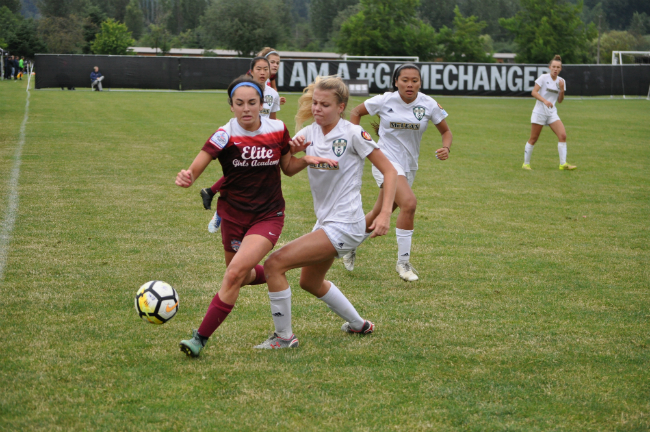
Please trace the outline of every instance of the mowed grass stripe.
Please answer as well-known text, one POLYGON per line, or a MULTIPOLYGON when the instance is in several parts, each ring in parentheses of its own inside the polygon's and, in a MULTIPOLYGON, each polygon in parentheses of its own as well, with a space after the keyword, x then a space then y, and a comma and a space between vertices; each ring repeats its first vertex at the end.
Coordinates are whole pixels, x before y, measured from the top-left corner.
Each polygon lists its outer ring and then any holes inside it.
MULTIPOLYGON (((534 152, 531 173, 520 169, 529 128, 532 100, 436 98, 449 113, 454 142, 450 161, 440 162, 433 156, 441 141, 433 125, 426 134, 414 189, 419 201, 412 259, 423 280, 416 284, 402 283, 394 272, 396 253, 394 232, 361 246, 355 271, 348 274, 337 261, 329 275, 365 316, 377 323, 377 334, 363 339, 340 333, 341 320, 297 286, 298 271, 289 273, 294 295, 294 330, 302 342, 298 351, 262 353, 251 350, 273 329, 265 287, 245 287, 232 315, 218 331, 202 357, 193 362, 179 352, 176 343, 198 325, 224 273, 221 239, 206 232, 211 213, 201 209, 198 191, 218 179, 221 168, 212 165, 193 189, 183 190, 172 184, 177 171, 190 163, 207 137, 231 117, 223 94, 34 92, 21 176, 21 208, 2 292, 0 384, 7 390, 0 399, 2 428, 63 430, 210 429, 266 430, 298 428, 306 430, 642 430, 650 428, 648 396, 648 197, 647 101, 566 101, 559 109, 568 131, 569 161, 579 166, 573 173, 558 171, 557 138, 546 128, 534 152), (161 327, 140 323, 132 306, 137 287, 151 278, 168 281, 180 292, 180 314, 161 327)), ((281 245, 309 231, 315 221, 306 174, 282 179, 288 214, 281 245)), ((366 210, 374 203, 377 191, 367 163, 362 191, 366 210)), ((290 94, 279 115, 292 131, 298 96, 290 94)))

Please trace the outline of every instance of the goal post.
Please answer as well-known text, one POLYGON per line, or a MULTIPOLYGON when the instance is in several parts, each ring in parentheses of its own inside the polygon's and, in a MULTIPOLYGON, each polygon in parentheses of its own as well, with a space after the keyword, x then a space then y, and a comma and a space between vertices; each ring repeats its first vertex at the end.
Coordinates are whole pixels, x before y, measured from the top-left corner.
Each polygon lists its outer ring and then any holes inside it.
MULTIPOLYGON (((621 77, 621 81, 623 92, 623 98, 626 99, 625 91, 623 71, 623 56, 631 56, 635 58, 635 64, 640 57, 641 63, 650 62, 650 51, 612 51, 612 65, 620 65, 621 77)), ((647 99, 650 100, 650 86, 649 88, 647 99)), ((613 74, 612 76, 612 83, 613 81, 613 74)), ((613 98, 613 95, 609 96, 613 98)))

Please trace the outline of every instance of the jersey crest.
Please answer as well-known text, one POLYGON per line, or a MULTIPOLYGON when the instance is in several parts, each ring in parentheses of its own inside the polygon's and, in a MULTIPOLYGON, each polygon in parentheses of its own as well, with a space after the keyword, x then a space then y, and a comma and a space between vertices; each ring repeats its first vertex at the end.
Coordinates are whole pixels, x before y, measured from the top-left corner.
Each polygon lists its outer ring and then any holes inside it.
POLYGON ((210 142, 216 146, 221 149, 223 149, 226 145, 228 143, 229 137, 228 133, 224 130, 223 129, 219 129, 218 131, 214 133, 212 137, 210 138, 210 142))
POLYGON ((426 114, 426 110, 425 107, 419 106, 417 106, 413 108, 413 112, 417 120, 422 120, 426 114))
POLYGON ((344 153, 346 149, 347 145, 347 140, 343 139, 336 139, 338 140, 334 140, 332 145, 332 149, 334 153, 337 157, 341 157, 344 153))
POLYGON ((361 134, 362 138, 366 140, 367 141, 372 141, 372 138, 369 133, 364 130, 362 130, 361 134))
POLYGON ((273 101, 273 96, 271 95, 268 95, 264 96, 264 103, 268 105, 272 105, 273 101))

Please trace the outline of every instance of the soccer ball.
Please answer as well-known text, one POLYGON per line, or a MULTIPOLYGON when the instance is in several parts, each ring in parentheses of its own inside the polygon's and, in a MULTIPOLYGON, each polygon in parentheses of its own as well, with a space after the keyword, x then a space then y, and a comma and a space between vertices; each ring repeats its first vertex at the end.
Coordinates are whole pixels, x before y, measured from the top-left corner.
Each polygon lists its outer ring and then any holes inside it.
POLYGON ((177 293, 171 285, 161 281, 149 281, 141 286, 138 290, 135 297, 135 309, 141 319, 153 324, 163 324, 172 319, 178 311, 179 298, 177 293))

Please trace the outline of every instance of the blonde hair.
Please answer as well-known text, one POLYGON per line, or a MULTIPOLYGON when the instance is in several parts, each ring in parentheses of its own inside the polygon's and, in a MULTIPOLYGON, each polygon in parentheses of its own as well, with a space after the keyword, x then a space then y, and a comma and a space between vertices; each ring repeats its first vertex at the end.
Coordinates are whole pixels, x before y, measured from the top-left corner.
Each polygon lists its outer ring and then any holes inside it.
POLYGON ((273 54, 278 56, 279 57, 280 57, 279 53, 273 48, 269 47, 264 47, 261 51, 257 53, 256 57, 266 57, 269 53, 274 52, 273 54))
POLYGON ((303 93, 298 102, 299 106, 298 111, 295 117, 297 131, 301 129, 304 122, 312 118, 311 108, 314 91, 315 89, 333 92, 337 100, 337 104, 345 104, 344 110, 341 114, 341 118, 344 118, 349 98, 349 89, 340 77, 336 76, 324 76, 326 77, 317 76, 315 81, 303 90, 303 93))
POLYGON ((560 55, 555 55, 553 59, 549 62, 549 66, 551 65, 553 61, 560 61, 558 62, 562 63, 562 60, 560 55))

